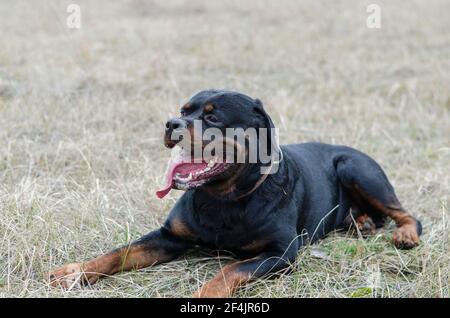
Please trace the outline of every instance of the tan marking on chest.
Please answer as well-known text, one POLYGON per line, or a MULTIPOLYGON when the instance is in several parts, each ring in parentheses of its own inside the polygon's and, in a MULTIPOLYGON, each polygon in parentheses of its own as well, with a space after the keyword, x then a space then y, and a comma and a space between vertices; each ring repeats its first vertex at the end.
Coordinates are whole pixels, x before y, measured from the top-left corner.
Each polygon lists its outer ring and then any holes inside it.
POLYGON ((194 240, 198 238, 198 236, 194 233, 192 231, 181 219, 177 218, 174 219, 170 221, 170 230, 173 234, 174 235, 183 238, 194 240))

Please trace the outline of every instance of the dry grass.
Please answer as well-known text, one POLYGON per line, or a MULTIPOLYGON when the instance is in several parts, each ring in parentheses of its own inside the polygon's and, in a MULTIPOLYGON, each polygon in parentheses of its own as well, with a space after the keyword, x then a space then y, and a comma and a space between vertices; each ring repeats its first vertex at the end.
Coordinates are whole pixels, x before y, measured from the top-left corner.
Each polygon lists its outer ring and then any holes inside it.
POLYGON ((214 87, 239 90, 262 99, 280 129, 280 138, 283 143, 317 140, 354 146, 376 157, 385 168, 405 206, 424 221, 423 245, 411 251, 398 251, 389 244, 390 227, 366 241, 337 233, 300 253, 293 273, 276 279, 257 282, 240 292, 239 296, 301 297, 310 296, 336 297, 367 296, 398 297, 449 297, 450 264, 449 253, 450 125, 450 26, 448 1, 377 1, 382 7, 382 29, 366 29, 366 2, 362 1, 239 1, 79 1, 83 13, 81 30, 70 30, 65 27, 67 1, 41 1, 1 1, 0 50, 0 296, 39 297, 99 297, 188 296, 206 279, 219 269, 219 262, 196 254, 169 264, 142 271, 117 275, 94 286, 67 292, 49 288, 41 279, 44 272, 61 264, 85 259, 107 251, 159 226, 180 193, 174 191, 165 200, 157 200, 154 192, 162 181, 168 151, 162 145, 161 136, 164 120, 177 113, 178 106, 197 90, 214 87), (371 277, 378 281, 377 288, 371 288, 371 277))

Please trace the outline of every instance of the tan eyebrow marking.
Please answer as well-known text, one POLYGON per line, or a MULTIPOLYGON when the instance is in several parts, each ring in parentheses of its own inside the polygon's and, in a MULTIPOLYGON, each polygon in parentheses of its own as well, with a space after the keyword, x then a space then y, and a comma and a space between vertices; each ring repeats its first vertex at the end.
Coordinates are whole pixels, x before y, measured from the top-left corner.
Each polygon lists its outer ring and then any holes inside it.
POLYGON ((211 104, 207 104, 204 108, 204 111, 207 112, 211 112, 214 108, 215 107, 211 104))
POLYGON ((193 106, 191 105, 193 104, 187 103, 183 106, 182 105, 182 110, 187 110, 191 108, 193 106))

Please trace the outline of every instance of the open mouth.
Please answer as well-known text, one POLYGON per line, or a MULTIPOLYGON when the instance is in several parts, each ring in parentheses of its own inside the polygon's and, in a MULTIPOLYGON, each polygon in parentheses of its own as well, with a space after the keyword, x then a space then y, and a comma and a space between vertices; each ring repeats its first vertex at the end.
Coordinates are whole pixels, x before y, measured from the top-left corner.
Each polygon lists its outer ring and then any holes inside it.
POLYGON ((226 171, 231 164, 219 161, 217 157, 212 158, 208 161, 194 162, 189 157, 188 160, 187 160, 180 157, 171 159, 166 175, 166 184, 158 191, 156 193, 159 198, 162 198, 168 194, 172 188, 183 190, 186 190, 198 187, 213 179, 226 171))

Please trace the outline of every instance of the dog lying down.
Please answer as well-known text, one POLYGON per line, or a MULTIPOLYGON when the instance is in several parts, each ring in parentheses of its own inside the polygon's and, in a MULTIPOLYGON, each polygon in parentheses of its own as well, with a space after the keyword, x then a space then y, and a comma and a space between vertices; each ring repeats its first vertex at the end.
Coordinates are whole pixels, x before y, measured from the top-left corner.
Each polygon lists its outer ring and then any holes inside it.
POLYGON ((287 268, 295 259, 299 249, 322 238, 331 231, 356 226, 363 234, 370 234, 383 225, 387 217, 393 219, 397 227, 392 236, 392 243, 399 248, 411 248, 419 244, 419 236, 422 230, 421 223, 403 208, 384 172, 374 160, 365 154, 349 147, 315 143, 292 144, 279 147, 273 129, 273 123, 260 101, 240 93, 220 90, 206 90, 196 94, 181 109, 181 116, 166 122, 164 142, 168 148, 183 147, 183 151, 170 161, 165 184, 157 194, 161 199, 173 189, 185 191, 170 212, 163 226, 124 246, 85 262, 68 264, 49 273, 47 278, 52 286, 70 287, 77 283, 92 284, 102 277, 125 271, 147 267, 170 261, 193 249, 201 249, 209 251, 229 251, 240 260, 225 267, 195 293, 194 297, 230 297, 236 289, 253 280, 287 268), (211 151, 209 157, 186 150, 188 145, 204 151, 213 142, 204 139, 204 133, 212 130, 226 136, 227 129, 256 130, 256 148, 270 146, 266 153, 272 160, 265 162, 257 155, 254 161, 248 159, 254 153, 244 147, 251 142, 247 135, 242 144, 229 137, 215 143, 237 152, 230 158, 224 158, 230 151, 211 151), (262 129, 267 129, 266 141, 262 143, 262 129), (241 155, 241 161, 236 161, 237 154, 241 155), (194 126, 200 122, 201 130, 194 126), (173 138, 183 133, 182 138, 173 138))

